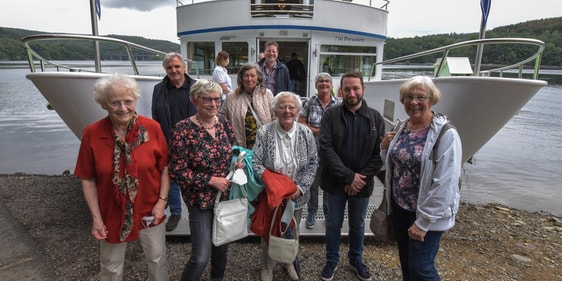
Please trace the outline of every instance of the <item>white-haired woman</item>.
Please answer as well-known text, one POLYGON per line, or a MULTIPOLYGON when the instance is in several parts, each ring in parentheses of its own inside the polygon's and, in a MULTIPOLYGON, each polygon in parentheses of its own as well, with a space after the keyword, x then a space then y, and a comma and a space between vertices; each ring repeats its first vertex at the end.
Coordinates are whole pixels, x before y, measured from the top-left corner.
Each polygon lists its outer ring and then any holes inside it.
MULTIPOLYGON (((312 132, 307 126, 297 122, 302 106, 299 95, 289 92, 280 92, 275 96, 271 105, 271 110, 275 113, 276 119, 271 123, 265 125, 258 130, 252 161, 255 174, 260 179, 267 169, 288 176, 296 184, 297 190, 288 197, 295 202, 295 208, 296 228, 300 223, 303 209, 310 197, 309 189, 314 179, 318 165, 318 157, 316 144, 312 132)), ((276 263, 269 256, 267 244, 262 242, 263 260, 263 268, 261 274, 261 281, 269 281, 273 279, 273 269, 276 263)), ((299 280, 297 272, 292 264, 283 264, 291 280, 299 280)))
POLYGON ((75 175, 82 179, 83 192, 93 219, 91 234, 100 241, 100 280, 121 280, 127 243, 138 239, 143 247, 150 280, 168 280, 168 265, 166 255, 164 219, 169 187, 168 162, 168 145, 159 124, 155 120, 136 114, 136 104, 140 96, 140 90, 135 80, 123 74, 115 74, 98 79, 94 87, 94 97, 104 110, 108 111, 108 116, 86 127, 83 134, 75 171, 75 175), (148 217, 152 219, 142 219, 148 217))

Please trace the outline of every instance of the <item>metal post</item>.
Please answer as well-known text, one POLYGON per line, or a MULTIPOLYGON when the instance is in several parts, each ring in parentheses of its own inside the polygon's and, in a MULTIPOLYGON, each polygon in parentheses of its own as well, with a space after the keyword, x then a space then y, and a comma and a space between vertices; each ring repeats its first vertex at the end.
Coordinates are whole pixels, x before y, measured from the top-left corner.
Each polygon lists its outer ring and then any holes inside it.
MULTIPOLYGON (((96 14, 96 5, 95 0, 90 0, 90 11, 92 30, 92 34, 93 36, 97 36, 99 35, 98 30, 98 20, 96 14)), ((99 42, 96 40, 93 41, 94 54, 94 58, 95 68, 96 72, 101 72, 101 62, 100 55, 99 42)))

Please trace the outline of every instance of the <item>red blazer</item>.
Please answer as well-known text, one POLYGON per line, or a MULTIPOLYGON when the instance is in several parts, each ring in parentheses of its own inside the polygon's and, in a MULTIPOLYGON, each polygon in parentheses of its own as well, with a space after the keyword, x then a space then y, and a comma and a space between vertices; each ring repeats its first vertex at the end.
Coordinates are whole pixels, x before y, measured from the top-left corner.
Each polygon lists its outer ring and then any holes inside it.
MULTIPOLYGON (((121 207, 116 204, 113 195, 114 190, 112 181, 113 175, 113 155, 115 143, 112 133, 112 125, 109 116, 87 126, 84 131, 74 174, 81 179, 92 179, 96 181, 99 205, 102 217, 108 231, 108 237, 106 241, 112 243, 118 243, 121 229, 123 213, 121 207)), ((137 165, 139 181, 138 191, 133 208, 134 218, 134 226, 132 231, 125 242, 129 242, 138 239, 138 231, 144 228, 141 222, 142 217, 151 215, 152 209, 158 200, 160 192, 161 173, 164 167, 168 166, 168 146, 159 124, 152 119, 139 115, 137 121, 139 125, 147 129, 149 140, 133 149, 137 165)))

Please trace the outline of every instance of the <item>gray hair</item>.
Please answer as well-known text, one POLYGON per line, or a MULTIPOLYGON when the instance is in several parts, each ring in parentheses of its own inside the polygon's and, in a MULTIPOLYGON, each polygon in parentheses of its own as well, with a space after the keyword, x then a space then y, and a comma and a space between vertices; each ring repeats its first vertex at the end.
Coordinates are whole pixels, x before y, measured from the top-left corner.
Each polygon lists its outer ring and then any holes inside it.
POLYGON ((256 69, 258 80, 257 86, 262 86, 263 84, 263 75, 261 71, 261 69, 257 63, 244 63, 240 68, 237 75, 237 80, 238 88, 241 89, 243 88, 243 76, 245 72, 252 69, 256 69))
POLYGON ((162 63, 163 68, 166 69, 168 63, 174 58, 178 58, 181 62, 182 66, 185 68, 187 67, 186 63, 181 54, 180 54, 176 52, 169 52, 171 53, 167 53, 164 57, 162 63))
POLYGON ((325 72, 322 72, 318 74, 315 78, 315 84, 317 84, 319 80, 324 78, 330 80, 330 83, 334 84, 333 83, 333 79, 331 75, 329 73, 325 72))
POLYGON ((122 87, 132 92, 137 101, 140 97, 140 89, 135 79, 132 78, 125 74, 121 73, 115 73, 110 75, 102 77, 96 81, 93 92, 95 101, 101 105, 107 101, 107 94, 110 89, 118 87, 122 87))
POLYGON ((191 86, 190 91, 190 96, 192 100, 196 100, 200 97, 205 95, 210 92, 218 92, 220 96, 221 94, 222 96, 222 89, 220 85, 214 81, 213 80, 203 79, 199 79, 191 86))
POLYGON ((271 110, 272 112, 276 112, 280 104, 281 99, 285 97, 292 97, 295 101, 295 105, 297 108, 297 112, 300 113, 302 109, 302 104, 300 96, 292 92, 286 91, 282 91, 284 92, 279 92, 274 98, 271 103, 271 110))

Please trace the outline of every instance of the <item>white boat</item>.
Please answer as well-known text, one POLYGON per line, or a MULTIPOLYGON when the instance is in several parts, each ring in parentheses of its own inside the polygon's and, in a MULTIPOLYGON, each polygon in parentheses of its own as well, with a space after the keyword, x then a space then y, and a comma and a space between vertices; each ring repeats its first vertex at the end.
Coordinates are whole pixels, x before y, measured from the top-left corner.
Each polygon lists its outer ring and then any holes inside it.
MULTIPOLYGON (((537 79, 544 43, 533 39, 511 38, 482 39, 459 43, 399 58, 383 61, 383 54, 387 33, 388 1, 372 1, 367 5, 337 0, 262 1, 258 0, 217 0, 182 4, 176 8, 177 30, 182 55, 189 60, 189 74, 195 77, 209 77, 214 67, 214 55, 224 49, 230 54, 229 70, 235 83, 235 73, 243 63, 255 61, 265 42, 271 40, 278 42, 280 53, 279 58, 289 60, 291 53, 297 53, 305 65, 308 76, 300 94, 305 98, 314 94, 314 77, 320 72, 329 72, 335 79, 334 87, 339 87, 339 77, 348 70, 362 71, 366 80, 366 98, 368 105, 382 113, 388 124, 407 117, 399 100, 399 87, 408 77, 390 78, 400 66, 412 69, 406 62, 412 58, 439 54, 437 63, 429 61, 425 69, 433 73, 435 83, 442 92, 442 99, 433 109, 449 116, 459 131, 463 145, 463 160, 467 161, 489 140, 547 83, 537 79), (478 46, 479 50, 487 50, 481 46, 519 44, 535 47, 537 51, 525 59, 485 70, 478 54, 475 59, 448 57, 449 52, 461 48, 478 46), (459 63, 463 71, 454 72, 459 63)), ((34 44, 57 39, 72 40, 90 40, 107 44, 122 44, 132 66, 132 73, 140 85, 142 97, 137 107, 139 113, 150 116, 150 105, 153 86, 161 80, 162 76, 143 76, 138 72, 133 49, 142 51, 145 58, 150 52, 158 61, 164 53, 124 41, 98 36, 51 34, 27 36, 23 41, 27 51, 32 72, 27 75, 79 140, 84 126, 107 115, 93 99, 91 94, 95 81, 103 75, 103 65, 115 61, 101 60, 98 52, 94 60, 96 65, 83 67, 69 67, 45 59, 33 49, 34 44)))

